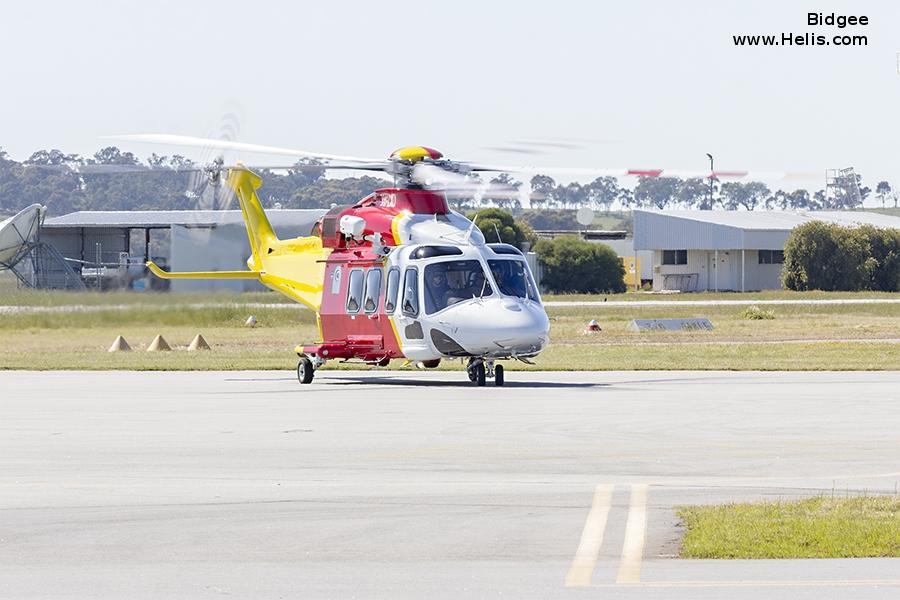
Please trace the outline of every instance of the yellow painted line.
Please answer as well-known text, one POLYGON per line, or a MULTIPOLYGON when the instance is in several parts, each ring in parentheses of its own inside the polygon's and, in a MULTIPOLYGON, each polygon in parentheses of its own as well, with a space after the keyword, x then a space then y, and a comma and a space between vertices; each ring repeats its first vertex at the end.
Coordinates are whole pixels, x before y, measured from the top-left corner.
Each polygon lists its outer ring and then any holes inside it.
POLYGON ((592 505, 587 517, 576 553, 565 580, 566 587, 585 587, 591 585, 591 580, 599 555, 610 509, 612 494, 614 485, 609 484, 598 484, 595 489, 592 505))
POLYGON ((647 521, 647 506, 648 484, 632 484, 628 514, 626 524, 625 536, 616 583, 620 584, 627 583, 639 583, 647 521))
POLYGON ((842 587, 865 586, 888 586, 895 587, 900 586, 900 579, 862 579, 858 580, 786 580, 782 581, 776 580, 727 580, 717 581, 713 580, 689 581, 668 581, 638 582, 630 584, 593 584, 592 588, 620 588, 624 587, 641 588, 703 588, 726 587, 842 587))

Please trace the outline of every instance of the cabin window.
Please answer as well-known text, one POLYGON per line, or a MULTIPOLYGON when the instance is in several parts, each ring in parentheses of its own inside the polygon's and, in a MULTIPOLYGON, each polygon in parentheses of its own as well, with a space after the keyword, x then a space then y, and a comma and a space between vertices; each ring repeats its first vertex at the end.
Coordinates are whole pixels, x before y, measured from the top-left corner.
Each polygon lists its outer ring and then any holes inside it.
POLYGON ((358 313, 362 302, 364 278, 362 269, 352 269, 349 275, 348 292, 347 296, 346 309, 348 313, 358 313))
POLYGON ((341 266, 336 266, 332 272, 331 291, 332 294, 339 294, 341 286, 341 281, 342 271, 341 266))
POLYGON ((399 269, 395 268, 392 268, 388 271, 385 300, 385 312, 389 314, 393 313, 396 307, 397 298, 399 290, 400 274, 399 269))
POLYGON ((526 263, 520 260, 489 260, 488 263, 495 281, 501 293, 505 295, 536 300, 538 296, 532 286, 531 279, 528 274, 526 263))
POLYGON ((662 264, 665 265, 687 265, 687 250, 664 250, 662 264))
POLYGON ((461 301, 492 295, 493 291, 485 276, 484 270, 481 263, 476 260, 464 260, 433 263, 426 266, 424 272, 424 291, 425 313, 433 314, 461 301))
POLYGON ((366 313, 374 313, 377 309, 381 290, 382 270, 376 267, 368 270, 366 274, 366 282, 363 307, 366 313))
POLYGON ((758 264, 784 264, 784 250, 758 250, 758 264))
POLYGON ((418 316, 419 309, 418 290, 418 271, 414 268, 409 268, 405 270, 404 285, 401 308, 404 315, 412 317, 418 316))

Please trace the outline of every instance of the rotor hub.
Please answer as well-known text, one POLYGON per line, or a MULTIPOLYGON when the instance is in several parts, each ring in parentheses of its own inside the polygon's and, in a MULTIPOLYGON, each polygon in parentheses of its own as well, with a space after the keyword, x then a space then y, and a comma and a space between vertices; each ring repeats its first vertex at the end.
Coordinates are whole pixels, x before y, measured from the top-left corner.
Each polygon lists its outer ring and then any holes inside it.
POLYGON ((388 157, 392 160, 400 160, 413 163, 428 159, 435 160, 442 158, 442 153, 434 149, 422 146, 408 146, 396 150, 388 157))

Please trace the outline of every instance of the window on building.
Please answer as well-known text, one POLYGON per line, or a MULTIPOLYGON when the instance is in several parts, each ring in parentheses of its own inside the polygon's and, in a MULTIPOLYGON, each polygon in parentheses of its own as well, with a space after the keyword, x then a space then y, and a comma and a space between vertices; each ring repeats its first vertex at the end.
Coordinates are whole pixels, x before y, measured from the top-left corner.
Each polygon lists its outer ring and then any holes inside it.
POLYGON ((783 264, 784 260, 784 254, 783 250, 758 250, 758 264, 783 264))
POLYGON ((363 307, 366 313, 373 313, 377 310, 381 290, 382 272, 381 268, 376 267, 368 270, 366 274, 366 282, 363 307))
POLYGON ((662 264, 665 265, 687 265, 687 250, 664 250, 662 264))
POLYGON ((416 268, 409 268, 405 270, 404 285, 401 308, 404 315, 412 317, 416 317, 419 311, 418 288, 418 284, 417 280, 418 272, 416 268))
POLYGON ((396 307, 397 298, 399 289, 400 274, 399 269, 393 268, 388 271, 385 300, 385 312, 389 314, 393 313, 396 307))
POLYGON ((351 269, 349 277, 348 290, 346 306, 347 313, 355 313, 359 312, 362 300, 364 280, 362 269, 351 269))

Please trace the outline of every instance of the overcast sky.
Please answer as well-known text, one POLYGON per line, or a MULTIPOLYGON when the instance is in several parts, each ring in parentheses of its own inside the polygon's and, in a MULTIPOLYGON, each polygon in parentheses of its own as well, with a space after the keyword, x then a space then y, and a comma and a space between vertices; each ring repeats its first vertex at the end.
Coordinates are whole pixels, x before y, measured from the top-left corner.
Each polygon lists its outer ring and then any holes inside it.
MULTIPOLYGON (((104 134, 162 132, 204 136, 217 130, 224 112, 239 113, 240 141, 380 158, 398 146, 420 144, 436 147, 452 158, 549 166, 706 168, 706 151, 715 154, 717 168, 810 171, 853 165, 872 188, 883 178, 900 185, 897 142, 900 89, 896 52, 900 49, 900 2, 563 1, 521 2, 309 2, 139 2, 4 2, 2 38, 4 85, 0 100, 0 145, 18 160, 43 147, 92 155, 104 134), (732 34, 867 34, 867 47, 734 47, 732 34), (591 139, 583 148, 534 156, 491 151, 514 140, 591 139), (867 27, 807 27, 807 10, 869 16, 867 27)), ((131 145, 140 156, 171 149, 131 145)))

